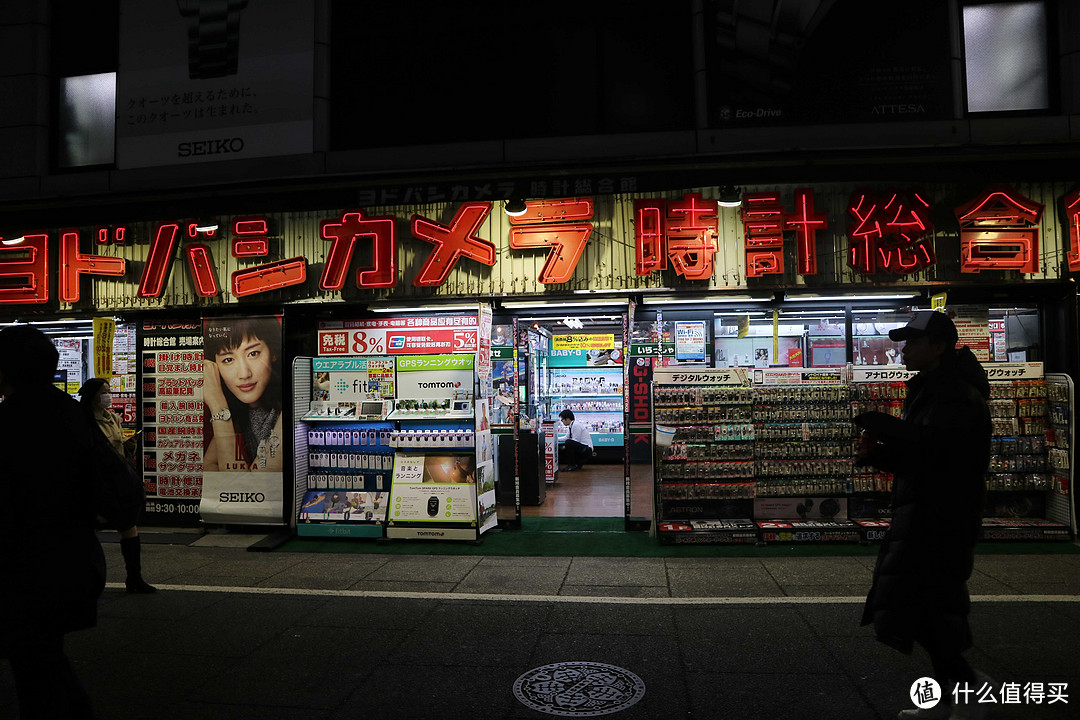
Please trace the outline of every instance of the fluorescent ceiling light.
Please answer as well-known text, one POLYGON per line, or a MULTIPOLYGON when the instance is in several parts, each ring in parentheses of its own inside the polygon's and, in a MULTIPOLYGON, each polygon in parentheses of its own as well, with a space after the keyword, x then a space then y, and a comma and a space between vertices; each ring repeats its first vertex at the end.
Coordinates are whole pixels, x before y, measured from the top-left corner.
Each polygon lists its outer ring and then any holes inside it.
MULTIPOLYGON (((580 315, 576 318, 585 321, 610 321, 612 322, 621 321, 622 316, 599 315, 580 315)), ((558 324, 563 320, 557 315, 552 316, 530 317, 519 317, 518 320, 525 322, 551 322, 558 324)))
POLYGON ((915 297, 919 297, 921 293, 910 293, 906 294, 877 294, 825 295, 785 295, 785 300, 796 302, 839 301, 876 300, 909 299, 915 297))
POLYGON ((49 320, 35 321, 31 320, 27 321, 37 326, 62 325, 69 324, 92 324, 92 319, 64 319, 62 320, 49 320))
POLYGON ((508 309, 545 309, 549 308, 553 309, 564 308, 592 308, 620 304, 620 298, 612 298, 607 300, 558 302, 542 301, 503 302, 502 307, 508 309))
POLYGON ((880 308, 878 309, 853 309, 851 314, 864 314, 877 313, 892 312, 896 312, 899 310, 896 308, 880 308))
POLYGON ((766 297, 746 295, 717 295, 713 296, 699 296, 695 297, 679 296, 648 297, 643 299, 643 304, 661 304, 665 305, 672 304, 740 303, 746 303, 765 302, 772 299, 766 297))
POLYGON ((460 303, 458 304, 426 305, 414 306, 385 306, 369 307, 369 311, 380 313, 405 312, 434 312, 449 311, 478 310, 478 303, 460 303))
POLYGON ((746 316, 764 316, 768 314, 766 311, 760 311, 738 312, 732 311, 730 312, 715 312, 713 317, 725 317, 734 318, 746 316))
POLYGON ((666 287, 659 287, 657 288, 634 288, 612 289, 600 289, 594 290, 590 289, 580 290, 573 290, 573 294, 621 294, 644 293, 667 292, 672 292, 672 288, 666 287))
POLYGON ((786 316, 809 316, 832 317, 844 318, 844 312, 842 308, 838 310, 815 310, 793 311, 781 310, 780 313, 781 317, 786 316))

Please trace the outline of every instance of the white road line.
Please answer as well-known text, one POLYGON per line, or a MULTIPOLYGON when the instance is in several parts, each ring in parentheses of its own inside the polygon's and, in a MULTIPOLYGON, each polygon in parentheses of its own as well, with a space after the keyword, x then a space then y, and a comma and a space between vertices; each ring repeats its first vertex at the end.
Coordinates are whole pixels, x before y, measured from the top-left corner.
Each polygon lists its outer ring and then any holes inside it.
MULTIPOLYGON (((540 595, 428 592, 343 590, 304 588, 179 585, 156 584, 158 589, 165 591, 203 592, 238 594, 404 599, 443 600, 498 601, 557 603, 652 605, 819 605, 862 604, 865 596, 701 597, 680 598, 666 597, 646 597, 642 598, 610 596, 540 595)), ((1080 603, 1080 595, 982 595, 971 597, 972 602, 1054 603, 1080 603)), ((121 583, 108 583, 106 588, 123 590, 125 586, 121 583)))

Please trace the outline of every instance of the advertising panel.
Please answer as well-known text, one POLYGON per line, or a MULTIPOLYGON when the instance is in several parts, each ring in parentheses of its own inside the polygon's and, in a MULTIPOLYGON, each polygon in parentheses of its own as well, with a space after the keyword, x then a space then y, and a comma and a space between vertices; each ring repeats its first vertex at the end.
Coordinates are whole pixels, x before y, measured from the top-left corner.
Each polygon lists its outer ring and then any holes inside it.
POLYGON ((314 358, 312 362, 312 399, 306 419, 339 418, 369 418, 373 415, 385 415, 386 410, 381 407, 384 399, 393 398, 395 390, 395 359, 391 357, 353 357, 349 358, 314 358))
POLYGON ((393 480, 388 518, 390 522, 413 522, 447 524, 470 524, 476 522, 477 500, 477 467, 474 455, 409 455, 400 453, 395 456, 393 480))
POLYGON ((415 317, 339 322, 321 322, 318 331, 318 356, 429 354, 433 353, 475 353, 479 346, 479 324, 477 316, 441 316, 437 317, 415 317))
POLYGON ((206 319, 203 324, 204 351, 202 397, 203 405, 203 492, 199 512, 205 522, 240 524, 246 523, 273 524, 283 522, 284 495, 283 486, 284 447, 282 429, 283 362, 281 349, 282 333, 280 315, 206 319))
POLYGON ((121 1, 116 109, 117 165, 122 169, 308 153, 313 152, 314 72, 314 4, 301 0, 277 0, 270 2, 183 0, 176 2, 121 1))
POLYGON ((196 526, 199 521, 198 511, 203 489, 203 411, 202 394, 203 372, 203 340, 201 323, 146 320, 141 325, 142 402, 142 453, 144 485, 146 493, 145 524, 184 526, 196 526))
POLYGON ((704 321, 675 321, 675 357, 677 361, 704 362, 706 358, 705 327, 704 321))

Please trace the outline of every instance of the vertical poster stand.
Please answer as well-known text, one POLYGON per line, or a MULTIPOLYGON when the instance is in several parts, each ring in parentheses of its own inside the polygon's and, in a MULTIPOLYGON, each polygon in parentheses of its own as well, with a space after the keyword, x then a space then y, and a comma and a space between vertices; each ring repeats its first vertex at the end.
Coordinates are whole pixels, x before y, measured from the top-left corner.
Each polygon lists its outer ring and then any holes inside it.
POLYGON ((451 353, 417 352, 397 355, 397 396, 389 419, 398 424, 390 439, 395 448, 394 465, 386 532, 388 539, 478 540, 482 534, 498 524, 494 483, 494 450, 487 403, 492 391, 490 335, 491 329, 491 308, 481 303, 469 329, 463 326, 456 333, 451 353))
POLYGON ((476 314, 445 316, 418 316, 319 323, 318 358, 297 358, 293 373, 297 412, 295 465, 297 501, 296 521, 298 535, 422 539, 478 540, 481 534, 497 524, 494 485, 493 447, 488 412, 491 389, 490 305, 479 304, 476 314))

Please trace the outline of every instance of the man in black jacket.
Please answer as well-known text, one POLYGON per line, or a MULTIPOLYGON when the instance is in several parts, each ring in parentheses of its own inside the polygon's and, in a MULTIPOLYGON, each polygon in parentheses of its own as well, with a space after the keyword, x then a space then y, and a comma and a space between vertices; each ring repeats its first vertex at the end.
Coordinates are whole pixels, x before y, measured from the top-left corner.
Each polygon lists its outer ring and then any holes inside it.
POLYGON ((26 324, 0 330, 0 459, 0 608, 0 656, 9 660, 15 682, 21 718, 92 719, 91 703, 63 651, 64 634, 96 625, 98 600, 105 585, 105 557, 95 534, 95 518, 99 513, 115 521, 127 520, 137 498, 123 476, 94 471, 96 447, 106 442, 74 399, 52 385, 58 361, 58 351, 44 334, 26 324), (39 512, 47 505, 48 518, 39 512))
POLYGON ((976 703, 976 693, 950 707, 955 685, 979 691, 990 679, 970 667, 961 654, 973 644, 967 618, 970 604, 966 584, 974 565, 974 547, 980 532, 992 428, 988 407, 989 387, 984 370, 967 347, 956 350, 957 330, 947 315, 940 312, 918 312, 906 326, 889 332, 891 340, 904 341, 903 357, 906 367, 919 373, 908 381, 902 419, 878 412, 859 414, 854 421, 865 430, 856 462, 894 473, 891 527, 884 538, 864 610, 862 625, 873 623, 878 639, 907 654, 917 642, 928 652, 943 698, 935 708, 902 711, 899 718, 983 718, 986 705, 976 703))

